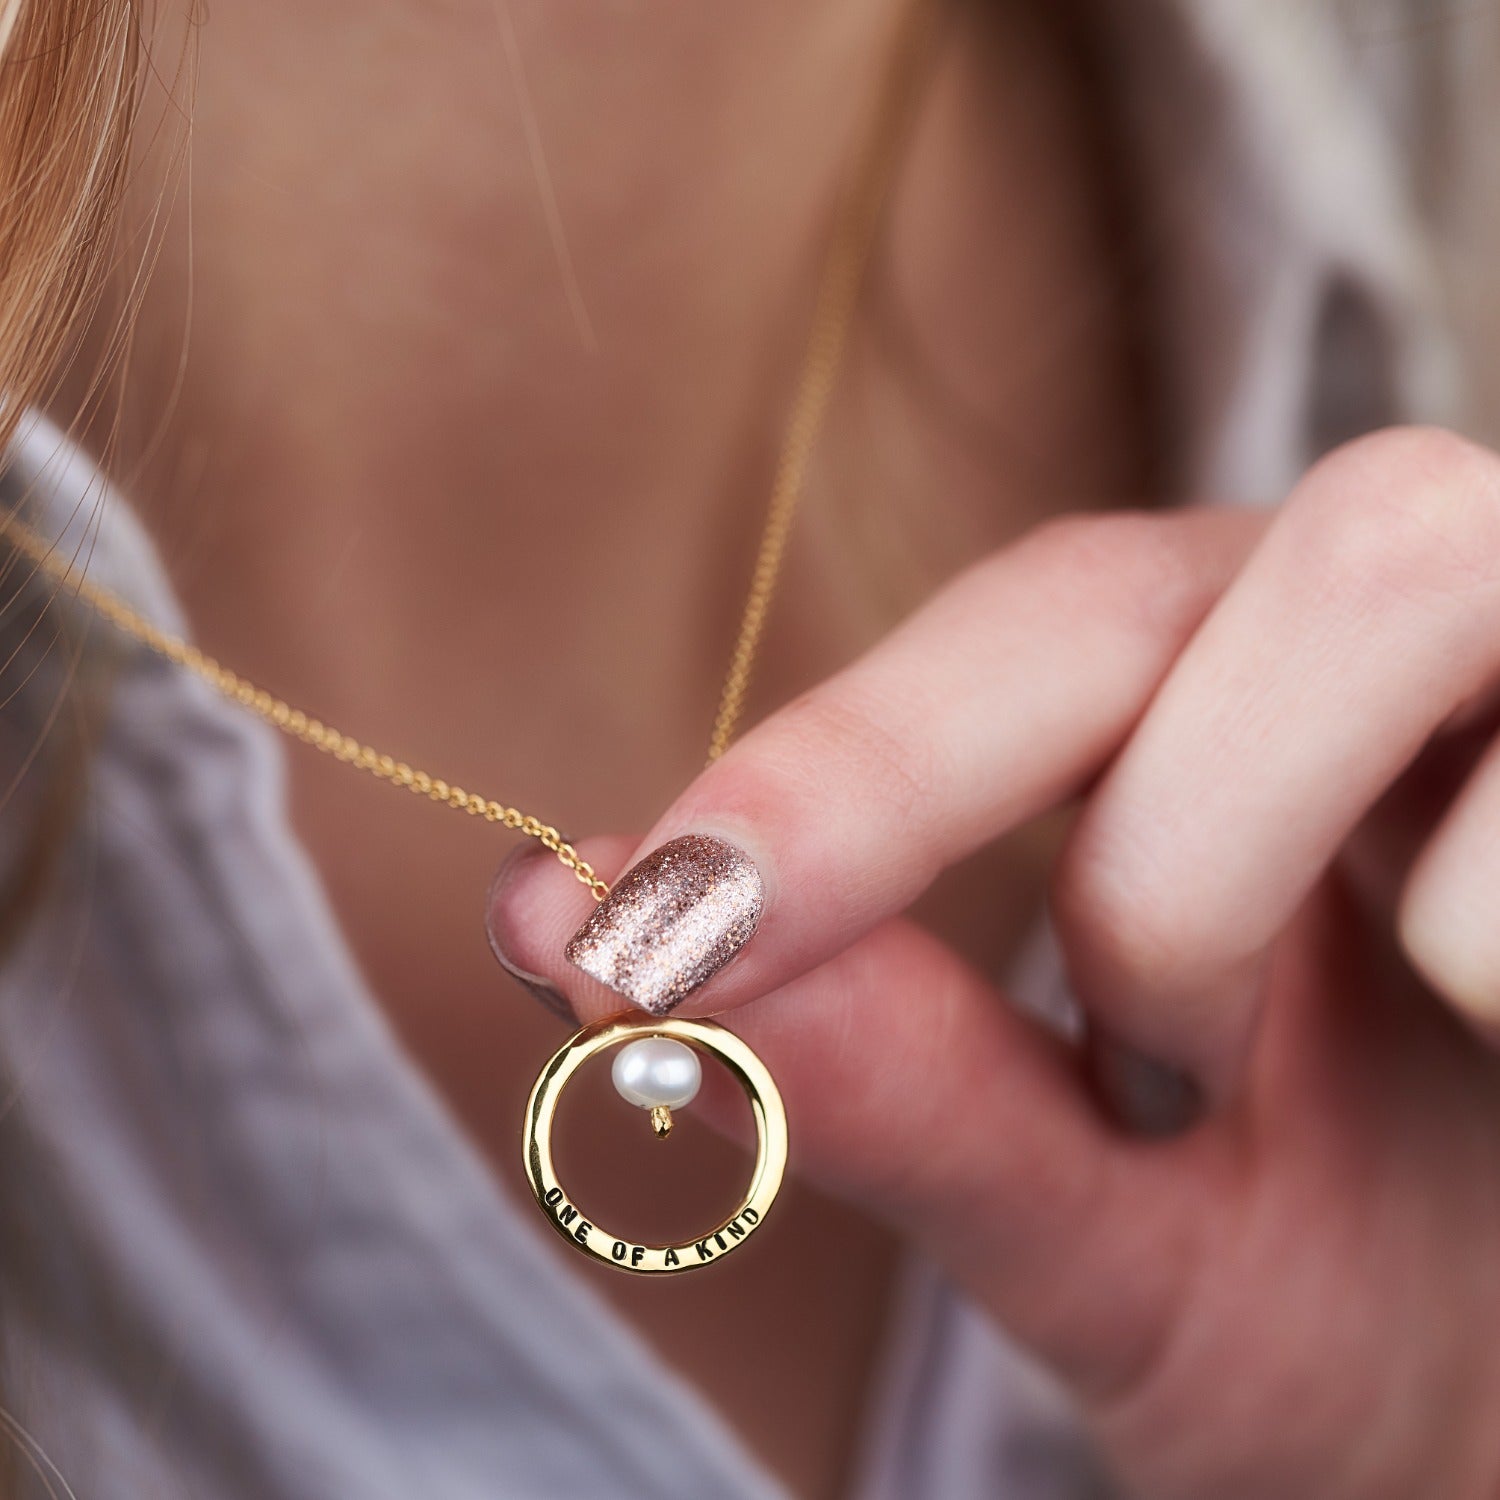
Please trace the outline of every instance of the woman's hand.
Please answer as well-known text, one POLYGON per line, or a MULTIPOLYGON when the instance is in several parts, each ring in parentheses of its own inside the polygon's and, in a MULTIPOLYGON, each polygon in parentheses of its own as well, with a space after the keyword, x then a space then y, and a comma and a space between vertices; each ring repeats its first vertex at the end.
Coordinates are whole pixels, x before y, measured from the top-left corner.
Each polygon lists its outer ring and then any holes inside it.
MULTIPOLYGON (((749 851, 765 879, 765 910, 755 938, 682 1006, 695 1015, 749 1005, 733 1023, 761 1052, 786 1094, 801 1169, 889 1215, 1069 1381, 1122 1473, 1151 1499, 1492 1500, 1500 1491, 1500 1060, 1486 1043, 1500 1037, 1500 748, 1485 745, 1500 664, 1500 460, 1441 433, 1401 430, 1363 440, 1320 464, 1272 519, 1225 511, 1054 523, 965 574, 866 658, 758 726, 679 798, 640 851, 685 832, 718 833, 749 851), (1051 806, 1081 797, 1082 811, 1053 877, 1053 910, 1075 988, 1108 1058, 1142 1054, 1191 1076, 1204 1099, 1200 1123, 1169 1140, 1143 1140, 1102 1111, 1074 1052, 1016 1013, 986 980, 900 914, 942 868, 1051 806)), ((539 861, 504 893, 513 960, 564 987, 585 1018, 620 1009, 620 997, 562 962, 563 944, 593 903, 561 868, 539 861)), ((624 866, 631 846, 607 839, 584 848, 607 875, 624 866)))

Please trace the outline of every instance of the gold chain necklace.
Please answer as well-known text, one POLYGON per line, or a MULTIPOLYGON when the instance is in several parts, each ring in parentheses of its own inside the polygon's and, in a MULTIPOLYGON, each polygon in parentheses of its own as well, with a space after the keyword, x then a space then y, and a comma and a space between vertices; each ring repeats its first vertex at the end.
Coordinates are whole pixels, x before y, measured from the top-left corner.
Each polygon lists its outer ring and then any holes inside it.
MULTIPOLYGON (((527 1175, 538 1203, 556 1229, 577 1248, 608 1265, 645 1273, 695 1269, 739 1246, 764 1220, 786 1169, 787 1135, 783 1106, 770 1074, 749 1046, 714 1023, 680 1018, 620 1016, 581 1029, 548 1061, 531 1092, 523 1134, 527 1175), (562 1090, 587 1059, 614 1046, 661 1039, 716 1056, 747 1093, 759 1139, 751 1182, 737 1210, 701 1241, 658 1246, 635 1244, 602 1231, 572 1205, 557 1179, 550 1150, 551 1125, 562 1090)), ((913 0, 900 20, 894 52, 854 172, 844 193, 819 279, 816 304, 778 456, 747 596, 709 739, 708 763, 723 755, 738 728, 796 512, 841 367, 881 209, 916 88, 929 20, 927 0, 913 0)), ((0 536, 120 633, 184 670, 287 735, 385 783, 539 841, 602 902, 610 887, 555 826, 502 801, 475 793, 366 744, 258 686, 183 638, 158 627, 113 591, 91 580, 59 547, 13 514, 6 515, 0 536)), ((659 1104, 650 1110, 658 1136, 671 1131, 671 1109, 659 1104)))

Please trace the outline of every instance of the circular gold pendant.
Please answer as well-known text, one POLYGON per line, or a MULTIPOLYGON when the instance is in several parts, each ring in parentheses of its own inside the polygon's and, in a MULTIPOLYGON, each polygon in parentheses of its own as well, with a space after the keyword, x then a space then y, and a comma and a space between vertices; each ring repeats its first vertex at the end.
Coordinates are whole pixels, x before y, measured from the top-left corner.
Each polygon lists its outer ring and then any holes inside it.
POLYGON ((524 1132, 524 1166, 536 1200, 552 1226, 578 1250, 605 1264, 643 1275, 700 1269, 738 1248, 761 1226, 780 1188, 786 1164, 788 1140, 784 1108, 773 1078, 753 1050, 737 1036, 710 1021, 624 1016, 607 1019, 582 1028, 549 1060, 535 1083, 527 1107, 524 1132), (757 1132, 757 1151, 750 1182, 738 1209, 701 1239, 666 1245, 649 1245, 622 1238, 594 1223, 573 1201, 557 1177, 551 1150, 551 1127, 564 1089, 585 1061, 611 1048, 646 1037, 668 1037, 719 1060, 729 1071, 748 1097, 757 1132))

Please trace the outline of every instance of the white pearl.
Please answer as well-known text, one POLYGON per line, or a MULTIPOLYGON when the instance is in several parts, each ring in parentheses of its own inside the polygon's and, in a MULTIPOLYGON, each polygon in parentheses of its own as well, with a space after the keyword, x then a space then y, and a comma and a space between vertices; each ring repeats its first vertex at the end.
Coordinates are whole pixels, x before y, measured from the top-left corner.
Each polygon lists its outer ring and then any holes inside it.
POLYGON ((647 1037, 630 1042, 616 1051, 612 1065, 612 1079, 617 1090, 624 1099, 645 1109, 686 1107, 698 1093, 702 1076, 701 1062, 694 1049, 670 1037, 647 1037))

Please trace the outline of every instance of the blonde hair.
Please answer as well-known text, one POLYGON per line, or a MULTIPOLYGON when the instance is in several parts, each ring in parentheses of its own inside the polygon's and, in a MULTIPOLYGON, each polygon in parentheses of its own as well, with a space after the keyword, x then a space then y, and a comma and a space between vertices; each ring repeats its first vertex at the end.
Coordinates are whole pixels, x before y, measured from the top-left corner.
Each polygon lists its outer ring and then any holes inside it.
MULTIPOLYGON (((0 453, 4 453, 28 407, 49 405, 77 352, 77 342, 118 260, 118 226, 132 159, 132 139, 139 112, 146 33, 140 0, 0 0, 0 453)), ((0 896, 0 940, 16 930, 44 883, 51 857, 60 846, 83 756, 83 744, 70 734, 40 784, 39 807, 21 854, 0 896)), ((16 1417, 0 1404, 0 1494, 13 1495, 24 1487, 23 1472, 31 1470, 49 1493, 62 1478, 16 1417)), ((81 408, 98 402, 122 356, 140 293, 133 290, 95 367, 78 386, 81 408)), ((81 423, 87 416, 82 408, 71 415, 81 423)))
POLYGON ((0 449, 8 443, 27 405, 45 402, 67 354, 111 268, 116 223, 129 171, 132 132, 139 111, 143 28, 138 0, 0 0, 0 345, 0 449))
MULTIPOLYGON (((122 365, 145 276, 125 277, 129 289, 89 371, 71 369, 104 288, 119 282, 121 209, 130 177, 134 134, 140 111, 148 30, 145 0, 0 0, 0 454, 4 454, 28 408, 53 407, 66 380, 73 410, 60 414, 71 429, 88 424, 107 398, 120 396, 111 375, 122 365)), ((42 888, 51 858, 59 851, 84 748, 70 725, 51 737, 48 773, 31 781, 35 809, 26 841, 0 892, 0 948, 15 934, 42 888)), ((0 566, 6 602, 26 581, 11 555, 0 566)), ((0 787, 0 813, 9 804, 11 788, 0 787)))

